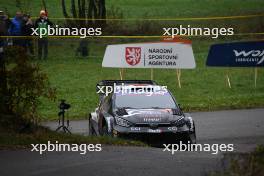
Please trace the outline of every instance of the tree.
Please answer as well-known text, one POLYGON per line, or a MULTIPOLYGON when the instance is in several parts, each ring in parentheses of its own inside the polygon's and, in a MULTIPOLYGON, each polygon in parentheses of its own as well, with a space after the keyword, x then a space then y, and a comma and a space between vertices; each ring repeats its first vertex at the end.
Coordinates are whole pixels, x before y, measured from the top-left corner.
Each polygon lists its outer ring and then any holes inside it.
POLYGON ((7 84, 6 65, 6 61, 4 57, 4 48, 6 44, 7 40, 2 36, 7 36, 8 34, 9 21, 7 17, 2 12, 0 15, 0 112, 7 113, 8 111, 8 109, 5 102, 6 102, 7 88, 7 84))
MULTIPOLYGON (((55 89, 51 87, 46 74, 41 71, 39 65, 31 63, 29 58, 24 48, 16 46, 12 46, 5 49, 5 56, 6 56, 4 64, 6 70, 3 70, 5 76, 6 86, 5 84, 6 89, 4 93, 5 101, 5 107, 8 111, 4 112, 11 116, 4 116, 10 118, 0 119, 0 122, 9 125, 10 128, 19 129, 23 129, 30 126, 30 124, 37 124, 38 122, 37 106, 38 106, 40 97, 44 97, 55 100, 55 89), (7 61, 12 64, 8 65, 6 61, 7 61)), ((1 115, 3 112, 0 112, 1 115)))
POLYGON ((31 11, 32 7, 32 2, 34 1, 24 0, 16 0, 15 3, 16 7, 22 12, 25 13, 29 13, 31 11))
POLYGON ((65 18, 70 19, 68 18, 73 18, 75 23, 76 23, 82 26, 87 25, 100 25, 102 28, 106 23, 104 19, 106 19, 106 13, 105 0, 86 0, 77 0, 77 5, 76 7, 76 2, 75 0, 71 0, 71 17, 67 11, 67 6, 66 8, 65 0, 61 0, 62 7, 62 11, 65 18), (101 20, 96 20, 96 19, 100 19, 101 20))
MULTIPOLYGON (((66 19, 67 25, 71 25, 80 27, 84 27, 88 26, 91 27, 101 27, 101 28, 105 27, 106 23, 105 18, 106 20, 106 13, 105 0, 71 0, 70 11, 71 16, 67 11, 67 7, 65 1, 66 0, 61 0, 62 11, 64 16, 66 19)), ((85 54, 88 50, 88 45, 87 41, 82 40, 78 49, 84 58, 87 55, 85 54)))

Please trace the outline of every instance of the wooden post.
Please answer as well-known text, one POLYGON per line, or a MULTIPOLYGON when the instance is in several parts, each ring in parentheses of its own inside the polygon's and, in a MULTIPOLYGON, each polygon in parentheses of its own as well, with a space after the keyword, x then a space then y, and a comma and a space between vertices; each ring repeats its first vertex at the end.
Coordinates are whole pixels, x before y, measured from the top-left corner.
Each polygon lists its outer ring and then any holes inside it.
POLYGON ((121 67, 119 70, 120 78, 120 80, 123 80, 123 72, 121 67))
POLYGON ((125 70, 126 69, 122 68, 122 78, 125 79, 125 70))
POLYGON ((255 73, 254 75, 255 77, 254 81, 255 85, 255 89, 257 86, 257 79, 258 73, 258 69, 259 68, 255 67, 255 73))
POLYGON ((229 70, 227 70, 226 74, 226 78, 227 84, 229 88, 232 88, 231 83, 229 76, 229 70))
POLYGON ((178 82, 178 87, 181 88, 181 79, 180 81, 181 74, 181 70, 180 69, 176 69, 177 78, 178 82))

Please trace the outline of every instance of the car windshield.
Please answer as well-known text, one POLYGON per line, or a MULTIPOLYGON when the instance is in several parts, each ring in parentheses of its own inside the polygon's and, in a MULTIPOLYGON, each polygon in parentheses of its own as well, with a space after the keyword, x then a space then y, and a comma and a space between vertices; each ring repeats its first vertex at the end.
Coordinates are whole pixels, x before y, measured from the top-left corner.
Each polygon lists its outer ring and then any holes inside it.
POLYGON ((140 108, 144 109, 151 108, 169 108, 173 109, 176 108, 176 105, 173 99, 170 94, 168 92, 164 94, 154 94, 150 96, 151 95, 145 94, 115 94, 115 104, 116 108, 124 108, 122 107, 129 108, 140 108))

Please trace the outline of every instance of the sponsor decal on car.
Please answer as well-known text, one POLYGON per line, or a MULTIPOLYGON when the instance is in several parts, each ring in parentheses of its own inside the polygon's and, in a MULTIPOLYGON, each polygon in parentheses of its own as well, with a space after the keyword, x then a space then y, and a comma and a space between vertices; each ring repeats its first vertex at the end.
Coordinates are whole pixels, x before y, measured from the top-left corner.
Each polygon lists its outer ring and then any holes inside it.
POLYGON ((161 133, 163 131, 161 129, 157 129, 153 130, 154 129, 148 129, 148 132, 151 133, 161 133))
POLYGON ((143 121, 146 122, 160 122, 161 120, 161 118, 144 118, 143 121))
POLYGON ((171 131, 177 131, 177 127, 168 127, 168 130, 171 131))
POLYGON ((131 127, 131 129, 130 127, 131 131, 141 131, 141 128, 139 127, 131 127))

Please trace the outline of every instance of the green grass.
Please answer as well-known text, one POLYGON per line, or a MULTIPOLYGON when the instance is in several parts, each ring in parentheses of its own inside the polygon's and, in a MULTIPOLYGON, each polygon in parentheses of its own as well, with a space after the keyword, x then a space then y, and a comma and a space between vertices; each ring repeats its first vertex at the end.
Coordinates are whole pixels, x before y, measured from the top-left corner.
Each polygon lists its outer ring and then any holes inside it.
MULTIPOLYGON (((263 107, 264 103, 264 82, 264 69, 259 69, 258 74, 257 88, 254 88, 254 68, 234 68, 229 70, 225 68, 209 68, 205 66, 205 62, 207 55, 210 43, 206 42, 194 42, 193 46, 197 64, 197 68, 193 70, 182 70, 182 89, 178 88, 176 74, 176 70, 170 70, 154 69, 154 78, 159 84, 168 86, 178 101, 186 111, 202 111, 224 109, 242 108, 263 107), (231 79, 232 89, 228 88, 226 84, 225 75, 228 71, 231 79)), ((119 79, 119 69, 101 68, 102 57, 85 59, 76 59, 74 56, 74 51, 70 49, 75 46, 74 41, 68 41, 64 40, 64 48, 54 44, 50 49, 51 54, 49 60, 39 62, 43 70, 47 73, 52 84, 57 88, 58 94, 58 99, 66 99, 72 106, 69 112, 69 117, 74 118, 85 118, 88 112, 91 112, 97 105, 98 101, 98 97, 95 91, 95 86, 98 81, 105 79, 119 79), (71 46, 66 44, 71 42, 71 46)), ((57 104, 60 102, 50 102, 44 99, 39 109, 42 116, 45 120, 57 118, 57 104)), ((125 79, 150 79, 150 69, 126 69, 125 74, 125 79)), ((104 47, 95 48, 90 55, 102 55, 104 47)))
POLYGON ((223 0, 219 1, 215 0, 154 0, 143 0, 145 1, 137 0, 132 1, 130 0, 112 0, 111 4, 115 5, 121 8, 125 13, 125 17, 132 17, 141 18, 145 16, 146 14, 152 18, 169 17, 197 17, 218 16, 222 16, 244 14, 252 14, 263 13, 262 8, 258 6, 264 6, 264 2, 260 0, 246 0, 242 1, 238 0, 223 0))
POLYGON ((221 163, 226 163, 222 165, 221 170, 219 168, 218 171, 212 172, 207 173, 206 175, 213 176, 224 176, 245 175, 264 175, 264 146, 262 145, 258 145, 255 149, 254 151, 245 153, 237 153, 239 152, 231 153, 225 153, 223 158, 221 159, 221 163))
MULTIPOLYGON (((208 110, 259 107, 264 107, 264 84, 263 69, 259 69, 258 86, 254 89, 254 70, 251 68, 232 69, 228 70, 224 68, 209 68, 205 67, 205 62, 210 44, 228 41, 232 41, 233 37, 225 40, 212 40, 208 37, 207 41, 193 37, 193 44, 197 66, 196 70, 182 70, 182 90, 177 87, 176 71, 155 69, 154 74, 154 78, 160 84, 168 86, 175 96, 178 101, 186 111, 208 110), (231 78, 232 89, 226 87, 225 76, 228 71, 231 78)), ((85 118, 88 112, 92 111, 97 106, 98 100, 95 90, 95 86, 97 82, 103 79, 119 79, 119 73, 117 69, 101 68, 102 57, 107 44, 114 43, 139 42, 139 40, 132 40, 124 39, 114 40, 100 39, 96 40, 92 39, 90 45, 91 55, 96 56, 87 60, 77 59, 74 54, 78 41, 77 39, 55 39, 50 42, 50 53, 49 60, 40 62, 41 67, 49 76, 51 83, 58 89, 58 99, 55 103, 42 99, 39 111, 44 120, 57 119, 57 107, 59 99, 66 99, 72 106, 69 112, 69 118, 85 118)), ((113 0, 105 2, 109 11, 113 7, 121 9, 125 18, 166 18, 189 17, 224 16, 237 15, 258 14, 263 13, 264 1, 260 0, 202 0, 146 0, 142 1, 136 0, 113 0)), ((263 18, 256 18, 252 19, 228 20, 194 21, 179 21, 183 24, 190 24, 202 26, 208 26, 235 27, 235 32, 262 32, 263 18)), ((138 69, 130 69, 126 71, 125 79, 150 79, 150 70, 138 69)), ((46 0, 50 18, 57 17, 63 17, 59 0, 46 0)), ((31 2, 29 7, 23 7, 25 11, 29 10, 32 16, 37 16, 41 7, 41 1, 32 1, 20 0, 23 2, 31 2)), ((15 1, 0 0, 0 9, 6 8, 12 17, 18 8, 15 5, 15 1)), ((176 23, 161 22, 150 24, 159 28, 159 36, 162 32, 161 25, 174 27, 176 23)), ((137 22, 128 23, 127 30, 134 27, 137 22)), ((239 39, 246 40, 251 40, 250 36, 245 36, 239 39)), ((68 4, 71 0, 67 0, 68 4)))
MULTIPOLYGON (((170 18, 203 17, 226 16, 251 15, 254 14, 263 14, 264 1, 260 0, 220 0, 146 0, 142 1, 136 0, 112 0, 110 1, 106 1, 107 14, 108 18, 121 18, 116 11, 121 11, 124 19, 129 18, 141 19, 144 18, 159 18, 163 19, 170 18)), ((108 22, 108 26, 113 30, 110 31, 118 31, 118 35, 124 35, 120 31, 125 31, 125 34, 134 35, 140 35, 141 33, 150 35, 154 33, 157 35, 161 35, 163 31, 162 27, 175 27, 181 24, 186 26, 190 25, 193 27, 233 27, 236 33, 259 33, 263 32, 264 20, 263 15, 262 17, 218 20, 186 21, 146 21, 132 20, 117 22, 118 21, 108 22), (142 25, 148 29, 143 30, 139 27, 142 25), (118 22, 119 26, 115 26, 118 22), (114 23, 113 27, 110 25, 114 23)), ((64 25, 64 20, 53 19, 56 18, 63 18, 63 15, 60 0, 46 0, 47 8, 49 13, 49 17, 55 24, 64 25)), ((30 13, 32 17, 38 17, 40 9, 44 8, 41 1, 20 0, 22 5, 21 9, 25 12, 30 13)), ((16 11, 19 10, 16 1, 0 0, 0 9, 7 10, 10 17, 14 16, 16 11)), ((71 0, 66 0, 68 14, 71 14, 71 6, 70 4, 71 0)), ((112 35, 105 32, 106 35, 112 35)), ((77 8, 77 0, 76 3, 77 8)))
MULTIPOLYGON (((165 17, 193 17, 216 16, 238 15, 243 14, 254 14, 263 13, 263 9, 264 3, 262 0, 221 0, 168 0, 112 0, 106 2, 107 9, 111 9, 113 6, 119 8, 123 11, 125 17, 136 18, 141 18, 146 16, 146 13, 150 17, 158 17, 156 18, 165 17)), ((46 0, 49 13, 51 17, 63 17, 61 7, 61 0, 46 0)), ((24 4, 22 9, 26 11, 30 11, 33 16, 37 16, 39 12, 42 7, 41 1, 20 0, 24 4)), ((16 1, 0 0, 0 8, 7 8, 9 13, 13 16, 18 9, 16 6, 16 1)), ((66 0, 68 8, 70 12, 70 0, 66 0)))
POLYGON ((148 146, 142 142, 137 141, 118 138, 114 138, 105 136, 97 137, 99 136, 86 136, 74 134, 67 134, 55 132, 42 127, 38 129, 33 133, 20 133, 12 132, 0 129, 0 149, 14 149, 29 148, 32 146, 29 144, 47 144, 48 140, 49 141, 54 144, 57 140, 59 143, 70 144, 99 144, 106 145, 127 146, 148 146))

